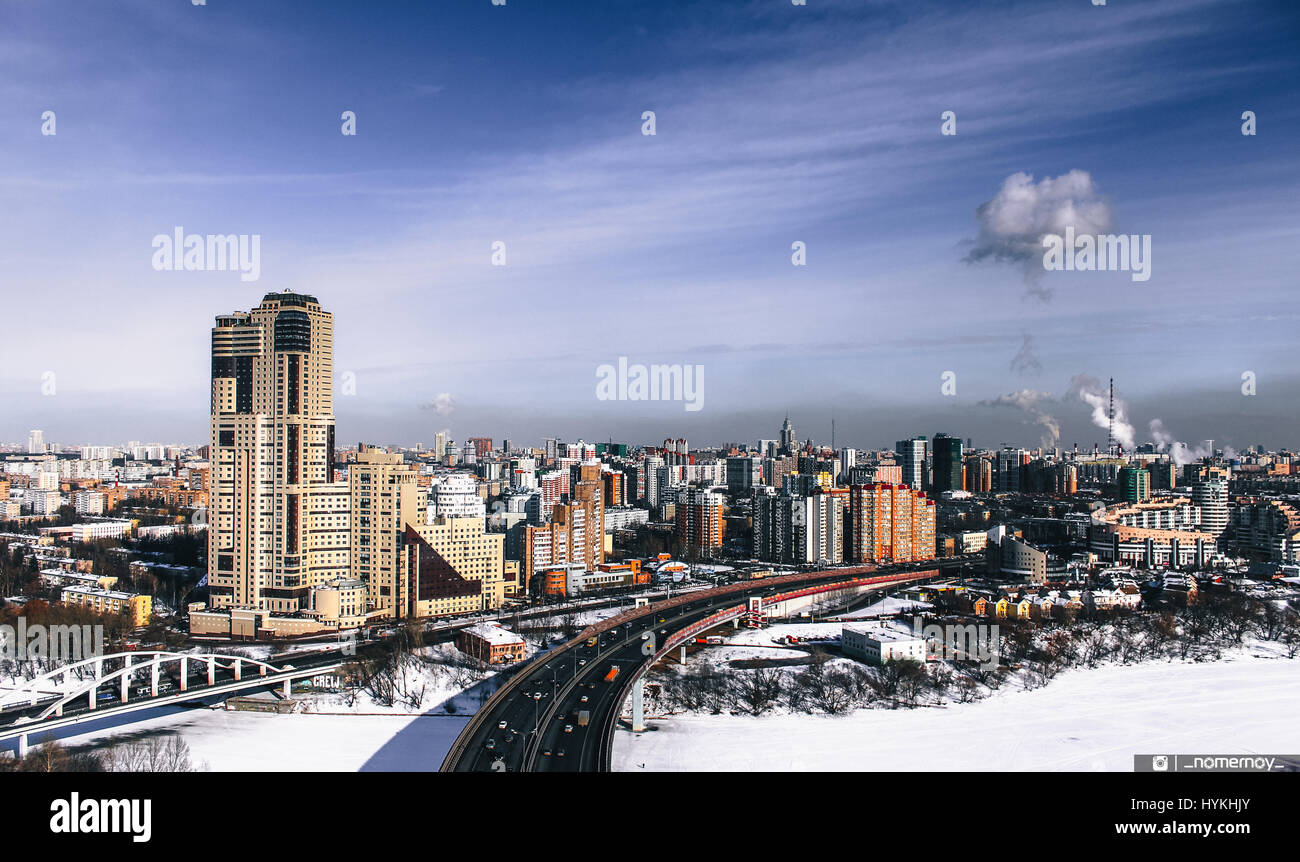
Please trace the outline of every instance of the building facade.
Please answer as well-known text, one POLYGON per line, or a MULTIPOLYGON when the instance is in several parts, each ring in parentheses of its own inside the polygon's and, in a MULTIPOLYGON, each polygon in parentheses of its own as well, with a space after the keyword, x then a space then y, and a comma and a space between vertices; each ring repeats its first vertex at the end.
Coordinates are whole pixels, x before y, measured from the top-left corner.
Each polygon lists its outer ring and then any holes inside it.
POLYGON ((212 607, 296 612, 309 606, 311 587, 349 576, 349 540, 347 486, 334 481, 333 318, 313 296, 287 292, 267 294, 255 310, 219 316, 211 336, 211 491, 208 538, 208 580, 212 607))

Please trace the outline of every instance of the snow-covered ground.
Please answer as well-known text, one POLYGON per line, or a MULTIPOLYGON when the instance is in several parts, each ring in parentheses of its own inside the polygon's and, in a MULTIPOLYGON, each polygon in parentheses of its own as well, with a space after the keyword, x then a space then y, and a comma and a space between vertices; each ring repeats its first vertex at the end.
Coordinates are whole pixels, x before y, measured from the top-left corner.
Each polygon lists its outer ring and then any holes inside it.
POLYGON ((1066 671, 1042 689, 1001 691, 980 702, 907 710, 866 709, 843 716, 780 715, 763 717, 691 715, 653 721, 654 730, 636 736, 623 730, 614 737, 613 766, 617 771, 850 771, 999 770, 1132 771, 1134 753, 1283 753, 1300 749, 1300 665, 1293 659, 1258 657, 1243 650, 1215 663, 1183 664, 1161 662, 1066 671))
POLYGON ((851 612, 838 615, 840 619, 847 620, 885 617, 903 613, 918 613, 932 608, 931 604, 923 602, 892 597, 887 597, 864 608, 851 612))
POLYGON ((436 771, 455 739, 468 721, 468 716, 423 715, 419 716, 366 715, 273 714, 212 709, 194 710, 135 723, 113 731, 63 738, 62 743, 72 747, 112 744, 158 733, 177 733, 190 745, 192 763, 212 771, 280 772, 285 771, 436 771))
POLYGON ((777 639, 788 636, 816 640, 838 640, 842 632, 842 623, 797 623, 773 625, 765 628, 742 628, 726 636, 726 644, 762 644, 773 645, 777 643, 777 639))

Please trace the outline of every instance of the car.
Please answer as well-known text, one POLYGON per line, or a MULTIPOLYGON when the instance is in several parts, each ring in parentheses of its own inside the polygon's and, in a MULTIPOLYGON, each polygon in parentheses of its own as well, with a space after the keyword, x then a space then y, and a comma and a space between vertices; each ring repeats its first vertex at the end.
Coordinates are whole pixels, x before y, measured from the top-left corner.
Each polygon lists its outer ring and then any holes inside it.
POLYGON ((564 757, 565 755, 565 748, 561 748, 557 750, 556 755, 559 757, 564 757))
POLYGON ((587 695, 582 695, 580 699, 580 702, 585 704, 589 702, 589 696, 587 695))
POLYGON ((533 697, 534 700, 540 700, 542 697, 542 692, 538 691, 539 692, 534 692, 533 697))
POLYGON ((573 733, 573 724, 566 724, 563 730, 564 733, 573 733))
POLYGON ((542 751, 542 755, 545 756, 549 756, 553 755, 551 749, 546 749, 542 751))
POLYGON ((485 748, 490 751, 495 750, 496 746, 496 742, 494 738, 489 738, 485 744, 485 748))
POLYGON ((581 659, 579 662, 579 666, 583 666, 587 663, 587 659, 581 659))
POLYGON ((498 728, 503 730, 508 727, 508 723, 505 719, 498 722, 498 728))
POLYGON ((661 636, 668 634, 666 628, 659 631, 661 636))

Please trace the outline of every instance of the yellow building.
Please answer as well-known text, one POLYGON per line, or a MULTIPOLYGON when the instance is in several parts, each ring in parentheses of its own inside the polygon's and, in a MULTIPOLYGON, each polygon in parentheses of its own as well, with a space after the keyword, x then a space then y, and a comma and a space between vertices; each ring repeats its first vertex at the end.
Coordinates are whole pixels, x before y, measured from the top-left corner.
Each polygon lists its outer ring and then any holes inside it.
POLYGON ((503 603, 506 583, 504 560, 504 533, 485 533, 485 520, 478 517, 439 517, 432 524, 406 526, 404 542, 403 571, 408 599, 404 616, 415 617, 447 616, 496 609, 503 603))
POLYGON ((358 580, 339 580, 331 583, 315 586, 312 591, 312 607, 310 615, 315 617, 326 628, 348 629, 363 626, 367 620, 367 585, 358 580))
POLYGON ((348 479, 350 501, 351 557, 351 578, 366 583, 369 606, 384 616, 397 617, 410 603, 403 567, 403 537, 408 525, 417 527, 422 524, 422 501, 427 492, 419 486, 419 475, 399 455, 374 448, 362 448, 349 468, 348 479))
POLYGON ((128 615, 131 627, 141 627, 147 625, 152 615, 152 599, 149 595, 136 594, 85 587, 67 587, 61 591, 61 601, 66 604, 88 608, 100 614, 128 615))

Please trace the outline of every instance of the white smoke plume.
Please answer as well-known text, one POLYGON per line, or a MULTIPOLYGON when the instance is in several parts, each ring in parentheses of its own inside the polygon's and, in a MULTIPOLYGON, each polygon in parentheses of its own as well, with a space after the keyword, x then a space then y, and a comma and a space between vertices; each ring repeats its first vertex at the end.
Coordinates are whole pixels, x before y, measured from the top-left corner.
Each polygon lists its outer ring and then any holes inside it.
MULTIPOLYGON (((1108 414, 1109 395, 1106 387, 1096 378, 1083 374, 1073 376, 1065 397, 1069 400, 1076 397, 1085 402, 1092 409, 1091 420, 1095 426, 1104 430, 1109 427, 1108 414)), ((1127 451, 1132 451, 1135 447, 1135 430, 1127 416, 1127 405, 1122 399, 1116 398, 1114 404, 1114 438, 1127 451)))
MULTIPOLYGON (((1182 442, 1175 439, 1173 435, 1164 428, 1162 420, 1156 418, 1149 423, 1150 432, 1158 452, 1169 454, 1172 462, 1178 467, 1213 456, 1214 452, 1208 442, 1204 445, 1193 448, 1182 442)), ((1230 448, 1225 450, 1225 455, 1231 458, 1234 454, 1230 448)))
POLYGON ((976 211, 979 233, 964 261, 973 263, 989 260, 1020 265, 1024 276, 1027 294, 1047 303, 1053 292, 1042 284, 1043 237, 1050 234, 1063 235, 1067 226, 1072 226, 1076 235, 1110 233, 1113 225, 1112 211, 1109 203, 1099 195, 1090 173, 1076 169, 1057 177, 1046 177, 1036 183, 1030 173, 1018 172, 1006 178, 996 196, 980 205, 976 211))
POLYGON ((1000 408, 1008 408, 1018 410, 1025 414, 1028 420, 1042 428, 1041 442, 1044 447, 1056 446, 1060 436, 1059 423, 1057 419, 1043 410, 1039 405, 1045 402, 1052 402, 1050 393, 1026 389, 1002 395, 994 399, 980 401, 979 405, 1000 408))
POLYGON ((440 416, 447 416, 454 412, 455 408, 454 399, 450 393, 444 392, 438 394, 431 403, 421 405, 421 409, 429 409, 433 410, 440 416))

